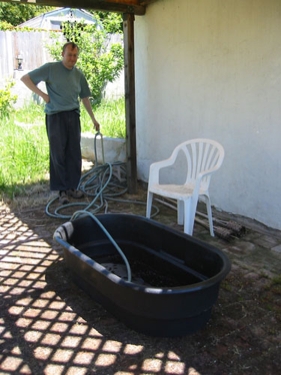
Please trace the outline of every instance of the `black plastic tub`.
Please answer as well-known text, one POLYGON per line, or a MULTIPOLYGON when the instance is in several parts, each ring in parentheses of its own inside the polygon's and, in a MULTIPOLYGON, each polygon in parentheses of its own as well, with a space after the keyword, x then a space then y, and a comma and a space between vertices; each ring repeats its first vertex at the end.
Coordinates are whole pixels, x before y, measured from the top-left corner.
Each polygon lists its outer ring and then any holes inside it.
POLYGON ((220 284, 230 270, 231 265, 227 256, 219 250, 186 234, 174 230, 153 220, 139 216, 123 214, 102 214, 95 217, 82 216, 59 227, 54 234, 55 240, 62 245, 66 262, 76 283, 109 311, 129 327, 139 332, 153 336, 174 337, 190 334, 205 326, 211 315, 211 310, 218 297, 220 284), (102 225, 107 230, 123 252, 128 262, 126 267, 126 263, 104 231, 102 225), (131 272, 131 279, 126 279, 131 272))

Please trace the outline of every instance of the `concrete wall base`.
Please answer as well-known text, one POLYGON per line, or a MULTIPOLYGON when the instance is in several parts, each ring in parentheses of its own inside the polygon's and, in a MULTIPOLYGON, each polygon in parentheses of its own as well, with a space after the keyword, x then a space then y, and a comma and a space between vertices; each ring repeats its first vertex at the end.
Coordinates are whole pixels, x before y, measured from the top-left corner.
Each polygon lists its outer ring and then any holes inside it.
POLYGON ((101 137, 97 135, 90 133, 81 133, 81 143, 82 157, 89 160, 94 161, 97 159, 98 163, 103 163, 102 143, 103 143, 104 157, 104 162, 112 163, 118 161, 122 162, 126 162, 126 143, 125 139, 117 138, 101 137))

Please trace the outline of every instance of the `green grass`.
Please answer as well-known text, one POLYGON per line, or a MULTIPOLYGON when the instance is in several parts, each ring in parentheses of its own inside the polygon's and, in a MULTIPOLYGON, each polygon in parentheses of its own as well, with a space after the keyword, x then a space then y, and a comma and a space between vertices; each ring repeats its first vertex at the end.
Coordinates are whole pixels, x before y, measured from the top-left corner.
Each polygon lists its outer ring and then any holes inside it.
MULTIPOLYGON (((123 97, 119 99, 114 101, 102 101, 100 105, 94 108, 94 113, 97 120, 101 125, 100 132, 105 136, 115 138, 125 138, 126 134, 125 121, 125 102, 123 97)), ((93 125, 86 111, 82 105, 81 110, 81 124, 82 132, 92 131, 95 132, 93 129, 93 125)))
POLYGON ((0 128, 0 189, 12 196, 21 191, 26 184, 35 183, 45 179, 48 171, 48 167, 49 163, 48 159, 48 143, 44 126, 39 125, 31 127, 25 127, 18 125, 16 125, 12 118, 8 121, 5 121, 5 124, 1 123, 0 128))
POLYGON ((45 122, 44 107, 43 105, 39 105, 34 102, 31 102, 30 105, 22 107, 22 108, 17 110, 12 114, 15 121, 26 124, 30 124, 37 125, 39 124, 44 125, 45 122))
MULTIPOLYGON (((125 121, 125 104, 124 97, 113 101, 102 101, 101 104, 93 109, 96 119, 101 124, 100 132, 105 136, 115 138, 125 138, 126 134, 125 121)), ((26 107, 22 108, 15 113, 15 117, 16 121, 27 124, 44 124, 45 119, 43 106, 33 103, 26 107)), ((81 105, 81 132, 91 132, 95 133, 92 122, 83 105, 81 105)))
MULTIPOLYGON (((11 114, 9 119, 0 119, 0 190, 11 197, 22 191, 26 185, 48 180, 49 162, 49 147, 45 127, 45 118, 43 106, 34 103, 17 111, 16 110, 11 114)), ((118 101, 110 102, 102 102, 94 111, 95 115, 101 126, 100 132, 105 136, 116 138, 125 138, 125 116, 124 99, 119 99, 118 101)), ((81 106, 81 128, 82 132, 90 131, 95 133, 91 120, 85 110, 81 106)))

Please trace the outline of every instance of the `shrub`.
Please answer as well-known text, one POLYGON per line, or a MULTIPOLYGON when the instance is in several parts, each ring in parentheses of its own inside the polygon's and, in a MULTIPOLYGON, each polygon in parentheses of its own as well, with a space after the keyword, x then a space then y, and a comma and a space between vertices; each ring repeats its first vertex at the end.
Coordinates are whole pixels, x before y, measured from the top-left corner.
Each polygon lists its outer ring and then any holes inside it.
POLYGON ((17 95, 13 95, 11 91, 11 89, 14 85, 15 83, 11 81, 7 83, 4 89, 0 89, 0 119, 9 118, 11 113, 13 110, 13 105, 16 101, 17 99, 17 95))
MULTIPOLYGON (((114 43, 108 46, 109 41, 107 32, 101 25, 88 25, 83 22, 78 22, 74 23, 68 22, 62 22, 62 29, 66 41, 74 41, 80 47, 79 58, 76 66, 82 70, 87 80, 91 90, 94 104, 99 103, 102 98, 103 90, 108 82, 113 82, 120 74, 124 66, 123 47, 121 43, 114 43)), ((54 59, 58 61, 61 60, 61 51, 62 45, 60 35, 57 33, 51 33, 53 43, 47 47, 54 59)))

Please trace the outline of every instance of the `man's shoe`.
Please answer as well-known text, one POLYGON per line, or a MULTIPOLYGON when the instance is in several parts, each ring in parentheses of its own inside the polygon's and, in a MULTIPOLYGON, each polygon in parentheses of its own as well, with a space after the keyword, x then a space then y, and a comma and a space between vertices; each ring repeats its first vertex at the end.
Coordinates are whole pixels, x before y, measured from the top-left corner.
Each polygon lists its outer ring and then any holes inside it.
POLYGON ((68 204, 69 202, 69 201, 66 191, 60 191, 59 194, 59 202, 63 205, 68 204))
POLYGON ((80 199, 80 198, 84 197, 84 193, 80 190, 72 189, 68 190, 67 191, 67 195, 70 197, 72 197, 76 199, 80 199))

